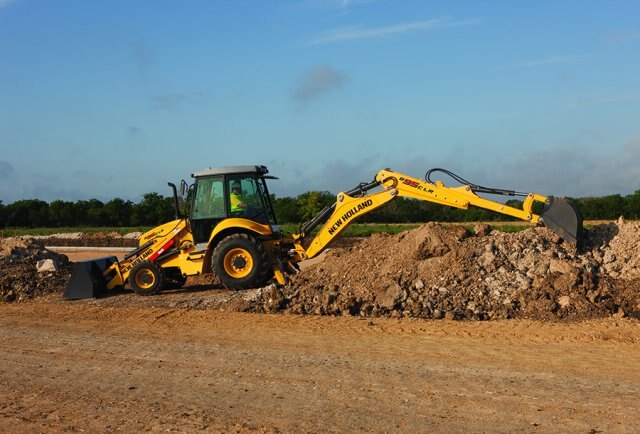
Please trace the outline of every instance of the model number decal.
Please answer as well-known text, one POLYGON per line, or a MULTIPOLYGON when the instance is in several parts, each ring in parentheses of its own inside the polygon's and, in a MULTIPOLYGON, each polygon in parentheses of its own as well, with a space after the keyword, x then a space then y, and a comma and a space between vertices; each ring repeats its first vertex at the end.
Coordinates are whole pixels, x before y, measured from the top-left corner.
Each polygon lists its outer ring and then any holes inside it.
POLYGON ((402 183, 403 184, 409 186, 418 190, 427 192, 428 193, 433 193, 434 191, 433 189, 427 186, 423 186, 420 182, 402 177, 399 177, 399 179, 402 183))

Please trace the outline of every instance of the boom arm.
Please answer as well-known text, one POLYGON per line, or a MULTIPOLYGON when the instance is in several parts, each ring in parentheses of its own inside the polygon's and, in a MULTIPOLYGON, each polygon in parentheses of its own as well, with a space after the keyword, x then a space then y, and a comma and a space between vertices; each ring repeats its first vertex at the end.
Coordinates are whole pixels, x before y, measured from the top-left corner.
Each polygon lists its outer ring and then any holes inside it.
POLYGON ((470 184, 457 187, 447 187, 441 182, 430 183, 388 170, 381 170, 375 177, 384 186, 388 188, 393 186, 399 190, 400 196, 415 198, 467 210, 470 205, 518 218, 522 220, 538 223, 540 216, 533 214, 532 209, 533 203, 537 201, 544 203, 548 198, 534 193, 527 193, 522 210, 483 198, 475 194, 470 184))
MULTIPOLYGON (((480 197, 475 193, 472 185, 464 185, 457 187, 446 187, 441 181, 431 182, 425 181, 385 169, 377 173, 373 182, 362 185, 348 192, 339 193, 335 204, 326 208, 313 219, 302 227, 300 234, 293 235, 295 250, 300 260, 312 258, 319 254, 357 218, 382 206, 398 197, 408 197, 432 202, 467 210, 470 205, 535 223, 544 223, 567 241, 576 244, 582 221, 577 210, 562 199, 552 199, 533 193, 523 194, 526 198, 523 204, 523 209, 518 209, 480 197), (532 213, 532 207, 535 202, 545 203, 545 211, 540 216, 532 213), (315 237, 308 242, 307 238, 312 230, 324 221, 323 225, 315 237), (367 192, 377 187, 383 187, 380 191, 371 194, 367 192), (570 220, 568 226, 564 220, 570 220)), ((502 189, 501 194, 506 194, 502 189)))

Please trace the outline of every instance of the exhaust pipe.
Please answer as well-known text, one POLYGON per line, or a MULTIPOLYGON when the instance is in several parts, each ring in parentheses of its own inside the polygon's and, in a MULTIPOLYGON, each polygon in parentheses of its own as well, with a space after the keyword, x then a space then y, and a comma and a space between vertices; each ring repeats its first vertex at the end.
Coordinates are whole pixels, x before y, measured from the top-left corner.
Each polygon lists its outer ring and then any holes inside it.
POLYGON ((582 236, 583 224, 583 219, 581 213, 575 205, 567 200, 562 198, 549 198, 545 203, 543 211, 541 214, 540 219, 545 226, 552 230, 563 239, 573 245, 579 248, 582 236))

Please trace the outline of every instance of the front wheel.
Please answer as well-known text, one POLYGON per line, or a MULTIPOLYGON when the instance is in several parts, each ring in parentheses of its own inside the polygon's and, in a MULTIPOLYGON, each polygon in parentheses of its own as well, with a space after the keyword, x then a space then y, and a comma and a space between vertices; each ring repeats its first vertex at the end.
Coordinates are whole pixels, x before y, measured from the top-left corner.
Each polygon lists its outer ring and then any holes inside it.
POLYGON ((131 271, 129 279, 130 285, 135 293, 141 295, 151 295, 157 293, 162 287, 164 283, 164 275, 160 267, 153 262, 147 261, 143 261, 135 266, 131 271))
POLYGON ((212 256, 212 266, 221 282, 227 289, 239 290, 263 286, 269 277, 270 265, 268 257, 262 244, 254 238, 246 234, 233 234, 223 239, 214 250, 212 256))

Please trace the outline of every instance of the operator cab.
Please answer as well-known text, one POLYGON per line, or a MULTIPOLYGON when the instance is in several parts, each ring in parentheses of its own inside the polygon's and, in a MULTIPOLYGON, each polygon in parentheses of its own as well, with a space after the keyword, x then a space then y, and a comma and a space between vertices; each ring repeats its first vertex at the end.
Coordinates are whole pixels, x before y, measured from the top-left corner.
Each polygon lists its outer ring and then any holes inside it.
POLYGON ((278 179, 267 175, 268 171, 265 166, 230 166, 232 167, 212 168, 205 169, 190 175, 195 179, 194 190, 192 197, 190 216, 193 233, 196 243, 202 243, 207 242, 214 227, 222 221, 228 218, 241 218, 251 220, 264 225, 270 225, 277 233, 277 224, 265 179, 278 179))

